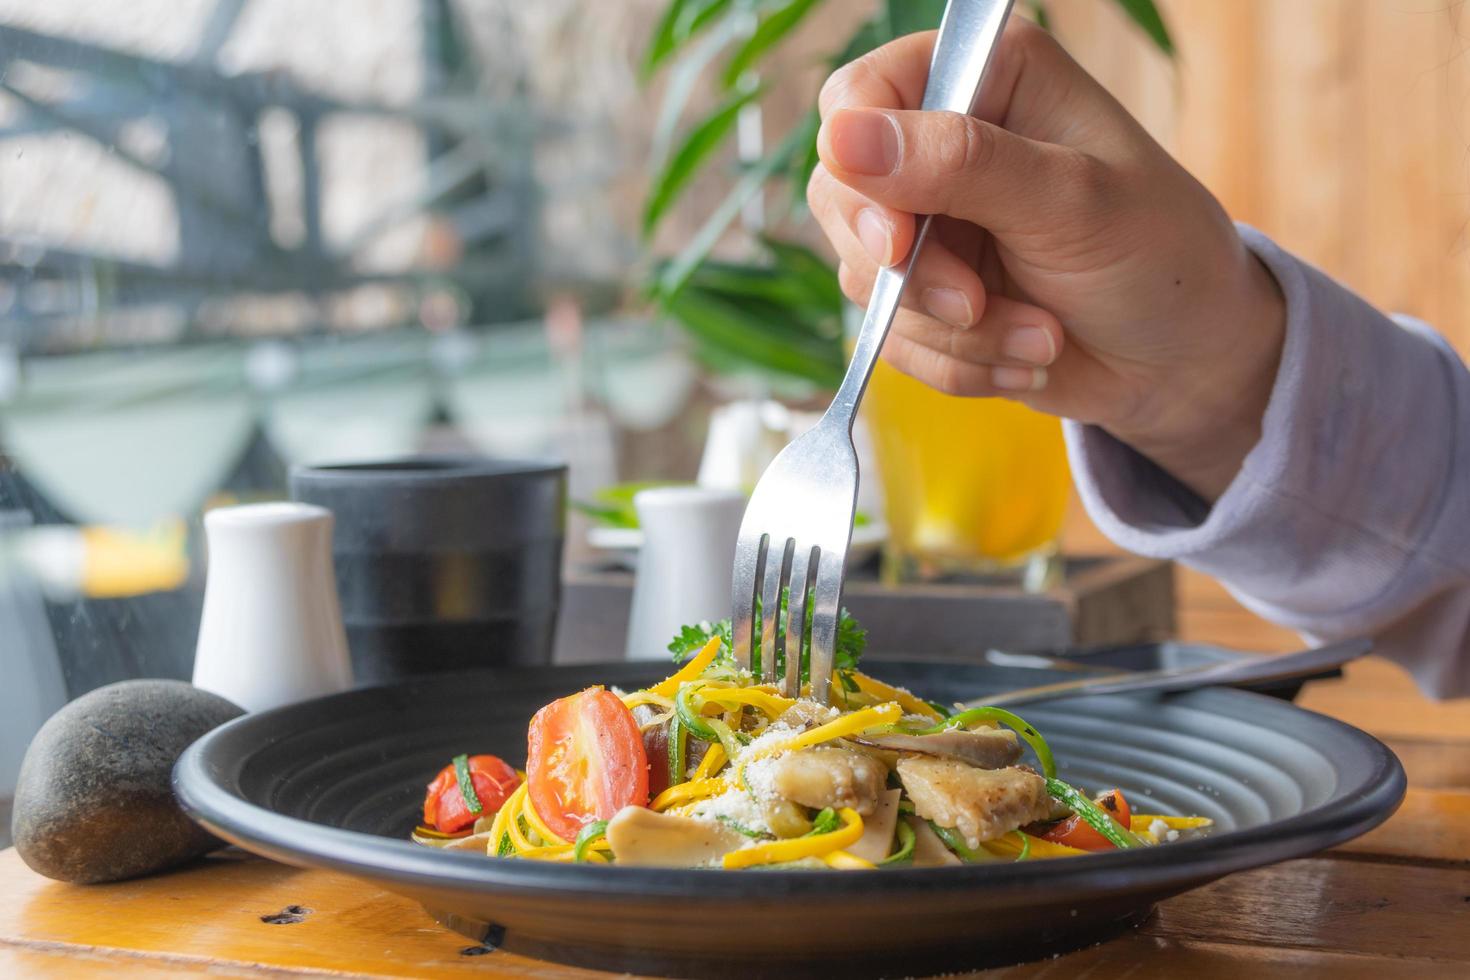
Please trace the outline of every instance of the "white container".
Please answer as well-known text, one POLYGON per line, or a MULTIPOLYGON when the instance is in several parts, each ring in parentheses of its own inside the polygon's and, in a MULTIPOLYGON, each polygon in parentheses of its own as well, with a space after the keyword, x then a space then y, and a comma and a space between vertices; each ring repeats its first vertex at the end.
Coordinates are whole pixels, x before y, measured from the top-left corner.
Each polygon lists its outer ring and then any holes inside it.
POLYGON ((644 539, 639 554, 625 653, 629 660, 664 660, 669 658, 668 644, 682 625, 730 616, 733 557, 747 498, 743 492, 699 487, 667 487, 642 491, 633 498, 644 539))
POLYGON ((348 689, 352 684, 352 673, 332 564, 333 515, 327 509, 310 504, 280 502, 214 509, 204 517, 208 546, 208 573, 193 676, 195 686, 218 694, 252 712, 348 689))

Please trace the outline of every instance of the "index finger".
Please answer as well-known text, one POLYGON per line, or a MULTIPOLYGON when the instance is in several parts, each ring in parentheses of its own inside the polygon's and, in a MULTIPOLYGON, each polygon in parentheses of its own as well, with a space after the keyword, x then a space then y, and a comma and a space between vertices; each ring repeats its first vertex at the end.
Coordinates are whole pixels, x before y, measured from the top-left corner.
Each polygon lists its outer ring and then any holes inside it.
MULTIPOLYGON (((824 84, 818 99, 819 115, 824 119, 833 111, 844 108, 918 109, 922 103, 937 31, 926 31, 901 37, 869 52, 835 71, 824 84)), ((1038 28, 1019 17, 1013 17, 1007 24, 988 71, 980 102, 972 114, 989 122, 1002 123, 1021 74, 1026 40, 1031 33, 1040 33, 1038 28)))

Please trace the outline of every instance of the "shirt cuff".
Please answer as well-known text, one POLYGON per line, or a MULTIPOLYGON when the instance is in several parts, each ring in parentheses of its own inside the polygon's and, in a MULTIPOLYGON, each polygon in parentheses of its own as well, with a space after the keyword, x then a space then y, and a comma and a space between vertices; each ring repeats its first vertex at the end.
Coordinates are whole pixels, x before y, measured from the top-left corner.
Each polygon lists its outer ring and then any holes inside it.
POLYGON ((1300 263, 1255 229, 1239 226, 1244 242, 1276 278, 1286 302, 1286 323, 1282 355, 1262 425, 1262 438, 1248 455, 1239 474, 1213 506, 1141 454, 1098 427, 1066 419, 1064 427, 1070 462, 1079 494, 1091 518, 1108 538, 1127 550, 1153 557, 1180 559, 1211 552, 1235 538, 1262 506, 1261 488, 1284 483, 1287 464, 1287 429, 1299 411, 1307 368, 1312 299, 1300 263))

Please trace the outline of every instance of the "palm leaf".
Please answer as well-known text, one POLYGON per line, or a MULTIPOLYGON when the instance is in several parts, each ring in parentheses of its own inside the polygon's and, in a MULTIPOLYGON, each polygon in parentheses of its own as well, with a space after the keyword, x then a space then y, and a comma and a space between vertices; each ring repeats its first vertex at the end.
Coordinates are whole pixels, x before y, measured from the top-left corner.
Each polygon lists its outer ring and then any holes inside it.
POLYGON ((682 190, 694 177, 703 161, 719 146, 734 127, 741 109, 758 97, 762 90, 758 88, 732 97, 691 131, 654 182, 643 216, 643 233, 646 238, 651 234, 660 219, 682 190))
POLYGON ((774 259, 776 268, 792 281, 799 284, 800 292, 811 306, 823 308, 840 319, 845 301, 838 279, 836 269, 815 251, 798 242, 781 240, 765 234, 761 240, 774 259))
POLYGON ((654 284, 654 292, 666 301, 682 288, 695 268, 705 259, 748 200, 761 191, 766 180, 775 173, 788 169, 793 158, 816 137, 816 114, 811 114, 789 133, 775 150, 745 170, 725 198, 675 258, 662 269, 654 284))
POLYGON ((728 88, 734 87, 745 72, 749 69, 768 51, 789 35, 808 13, 820 4, 823 0, 786 0, 783 4, 760 21, 756 29, 741 47, 734 54, 723 75, 723 83, 728 88))
POLYGON ((921 31, 932 30, 938 27, 943 15, 946 4, 943 0, 887 0, 884 10, 887 22, 887 36, 881 44, 894 38, 921 31))
POLYGON ((1129 18, 1143 30, 1163 53, 1171 58, 1175 56, 1176 50, 1170 34, 1162 17, 1153 0, 1114 0, 1129 18))
POLYGON ((725 47, 742 30, 738 17, 726 17, 676 62, 670 71, 652 136, 649 169, 663 168, 667 160, 678 123, 706 68, 725 47))
POLYGON ((730 6, 730 0, 670 0, 654 31, 640 67, 640 74, 645 80, 686 42, 714 18, 724 13, 730 6))
POLYGON ((754 304, 738 303, 690 285, 666 303, 666 310, 683 325, 701 346, 710 348, 717 356, 711 362, 725 361, 744 366, 752 366, 806 380, 823 387, 834 387, 840 383, 844 369, 843 353, 840 339, 826 340, 794 332, 778 319, 772 320, 768 311, 754 304))

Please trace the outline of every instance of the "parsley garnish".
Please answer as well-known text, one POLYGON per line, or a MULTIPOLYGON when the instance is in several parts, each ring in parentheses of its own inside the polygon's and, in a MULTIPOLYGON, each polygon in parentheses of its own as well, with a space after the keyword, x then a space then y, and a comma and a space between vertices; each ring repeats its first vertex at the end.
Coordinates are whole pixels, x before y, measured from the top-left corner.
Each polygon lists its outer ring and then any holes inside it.
MULTIPOLYGON (((851 692, 859 689, 852 674, 857 668, 866 646, 867 632, 852 617, 844 607, 839 616, 834 663, 834 673, 844 690, 851 692)), ((719 637, 723 644, 719 661, 728 662, 733 648, 732 627, 729 618, 712 623, 708 621, 684 626, 667 646, 676 662, 687 660, 705 646, 712 637, 719 637)), ((807 619, 804 630, 801 677, 803 682, 809 679, 811 594, 806 605, 807 619)), ((778 651, 784 651, 789 590, 782 590, 776 647, 778 651)))

